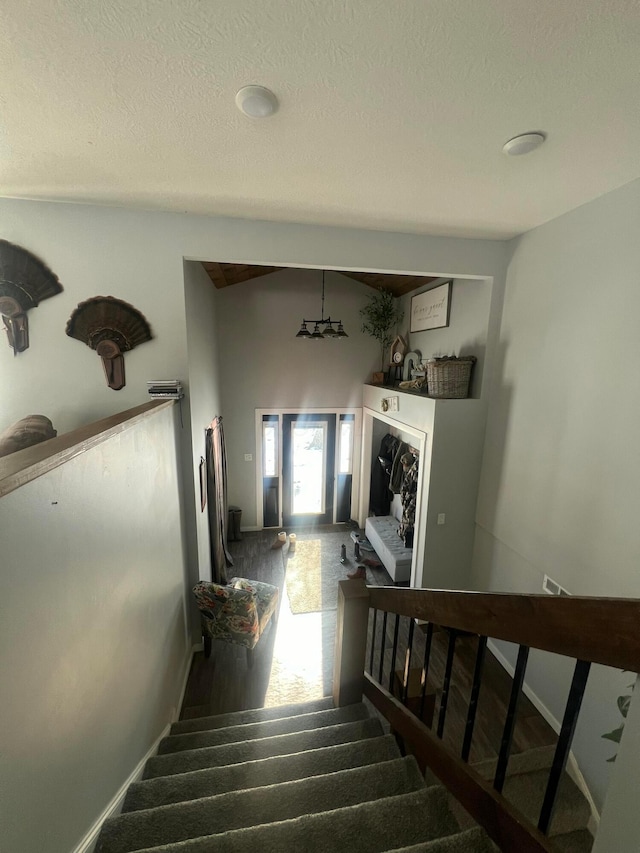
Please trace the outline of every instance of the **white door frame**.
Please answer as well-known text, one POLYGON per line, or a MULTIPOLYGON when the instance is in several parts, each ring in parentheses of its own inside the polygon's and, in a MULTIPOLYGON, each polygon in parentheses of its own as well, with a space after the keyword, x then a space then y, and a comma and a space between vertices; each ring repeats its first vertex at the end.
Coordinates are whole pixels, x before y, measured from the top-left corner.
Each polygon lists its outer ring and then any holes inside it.
POLYGON ((360 498, 357 520, 361 528, 364 529, 369 509, 371 462, 373 458, 373 419, 383 422, 399 431, 414 437, 417 449, 420 454, 416 499, 416 516, 415 521, 410 585, 414 587, 422 584, 422 567, 425 544, 426 518, 426 502, 423 503, 424 484, 428 474, 427 433, 393 418, 387 414, 365 407, 363 407, 363 428, 361 473, 360 498))

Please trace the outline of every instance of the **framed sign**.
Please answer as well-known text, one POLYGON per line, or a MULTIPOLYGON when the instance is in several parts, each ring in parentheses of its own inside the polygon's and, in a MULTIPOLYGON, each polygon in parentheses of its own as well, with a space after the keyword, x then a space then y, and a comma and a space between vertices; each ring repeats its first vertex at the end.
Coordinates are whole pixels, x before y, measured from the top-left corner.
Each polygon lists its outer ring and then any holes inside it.
POLYGON ((436 287, 412 297, 411 304, 410 333, 445 327, 449 326, 450 306, 452 279, 436 287))

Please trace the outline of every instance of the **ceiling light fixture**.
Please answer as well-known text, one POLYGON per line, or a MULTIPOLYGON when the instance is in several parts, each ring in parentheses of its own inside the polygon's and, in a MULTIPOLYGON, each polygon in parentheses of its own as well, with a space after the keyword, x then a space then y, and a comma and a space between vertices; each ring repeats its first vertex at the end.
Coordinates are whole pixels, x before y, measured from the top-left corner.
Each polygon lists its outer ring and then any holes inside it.
POLYGON ((515 137, 506 142, 503 147, 503 152, 511 156, 517 156, 529 153, 542 145, 546 138, 546 134, 539 132, 531 132, 533 133, 522 134, 515 137))
POLYGON ((240 111, 251 118, 265 118, 275 113, 278 107, 278 102, 275 94, 268 89, 264 87, 256 85, 250 85, 242 88, 238 91, 235 97, 236 105, 240 111))
POLYGON ((341 320, 331 320, 331 317, 324 319, 325 283, 325 269, 322 272, 322 302, 321 319, 315 320, 311 320, 303 319, 301 325, 300 329, 296 335, 297 338, 309 340, 322 340, 328 338, 333 338, 340 339, 348 337, 341 320), (307 324, 314 324, 313 332, 308 331, 307 324))

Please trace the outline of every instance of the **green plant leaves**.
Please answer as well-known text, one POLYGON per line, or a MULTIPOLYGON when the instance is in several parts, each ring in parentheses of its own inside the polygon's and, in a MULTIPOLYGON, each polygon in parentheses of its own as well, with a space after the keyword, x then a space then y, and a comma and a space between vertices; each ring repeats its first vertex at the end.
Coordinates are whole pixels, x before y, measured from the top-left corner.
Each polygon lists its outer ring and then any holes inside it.
MULTIPOLYGON (((619 745, 621 738, 624 728, 624 722, 627 717, 632 698, 632 694, 627 694, 617 697, 617 706, 620 713, 624 720, 619 727, 600 736, 604 739, 611 740, 619 745)), ((607 763, 615 762, 617 756, 615 755, 608 759, 607 763)), ((628 689, 633 690, 635 684, 631 684, 628 689)), ((624 669, 623 673, 629 672, 624 669)))
POLYGON ((623 718, 627 719, 628 711, 630 706, 632 695, 624 695, 619 697, 618 696, 617 705, 618 703, 618 708, 623 718))
POLYGON ((624 729, 624 725, 622 725, 608 733, 601 735, 602 738, 613 741, 616 743, 620 743, 621 737, 624 729))
POLYGON ((359 311, 363 319, 361 331, 375 338, 380 344, 382 352, 382 370, 384 370, 384 352, 391 344, 394 337, 391 330, 403 319, 403 312, 399 310, 393 294, 380 288, 376 293, 369 297, 369 303, 359 311))

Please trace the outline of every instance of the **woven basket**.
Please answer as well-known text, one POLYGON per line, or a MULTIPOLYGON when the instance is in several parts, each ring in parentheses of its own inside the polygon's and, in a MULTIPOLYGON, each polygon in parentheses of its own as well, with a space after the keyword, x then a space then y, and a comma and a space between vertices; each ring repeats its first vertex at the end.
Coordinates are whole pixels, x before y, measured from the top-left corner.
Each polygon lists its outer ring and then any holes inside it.
POLYGON ((432 398, 447 399, 464 398, 468 397, 470 380, 472 367, 476 360, 474 356, 459 358, 445 358, 426 363, 426 369, 428 396, 432 398))

